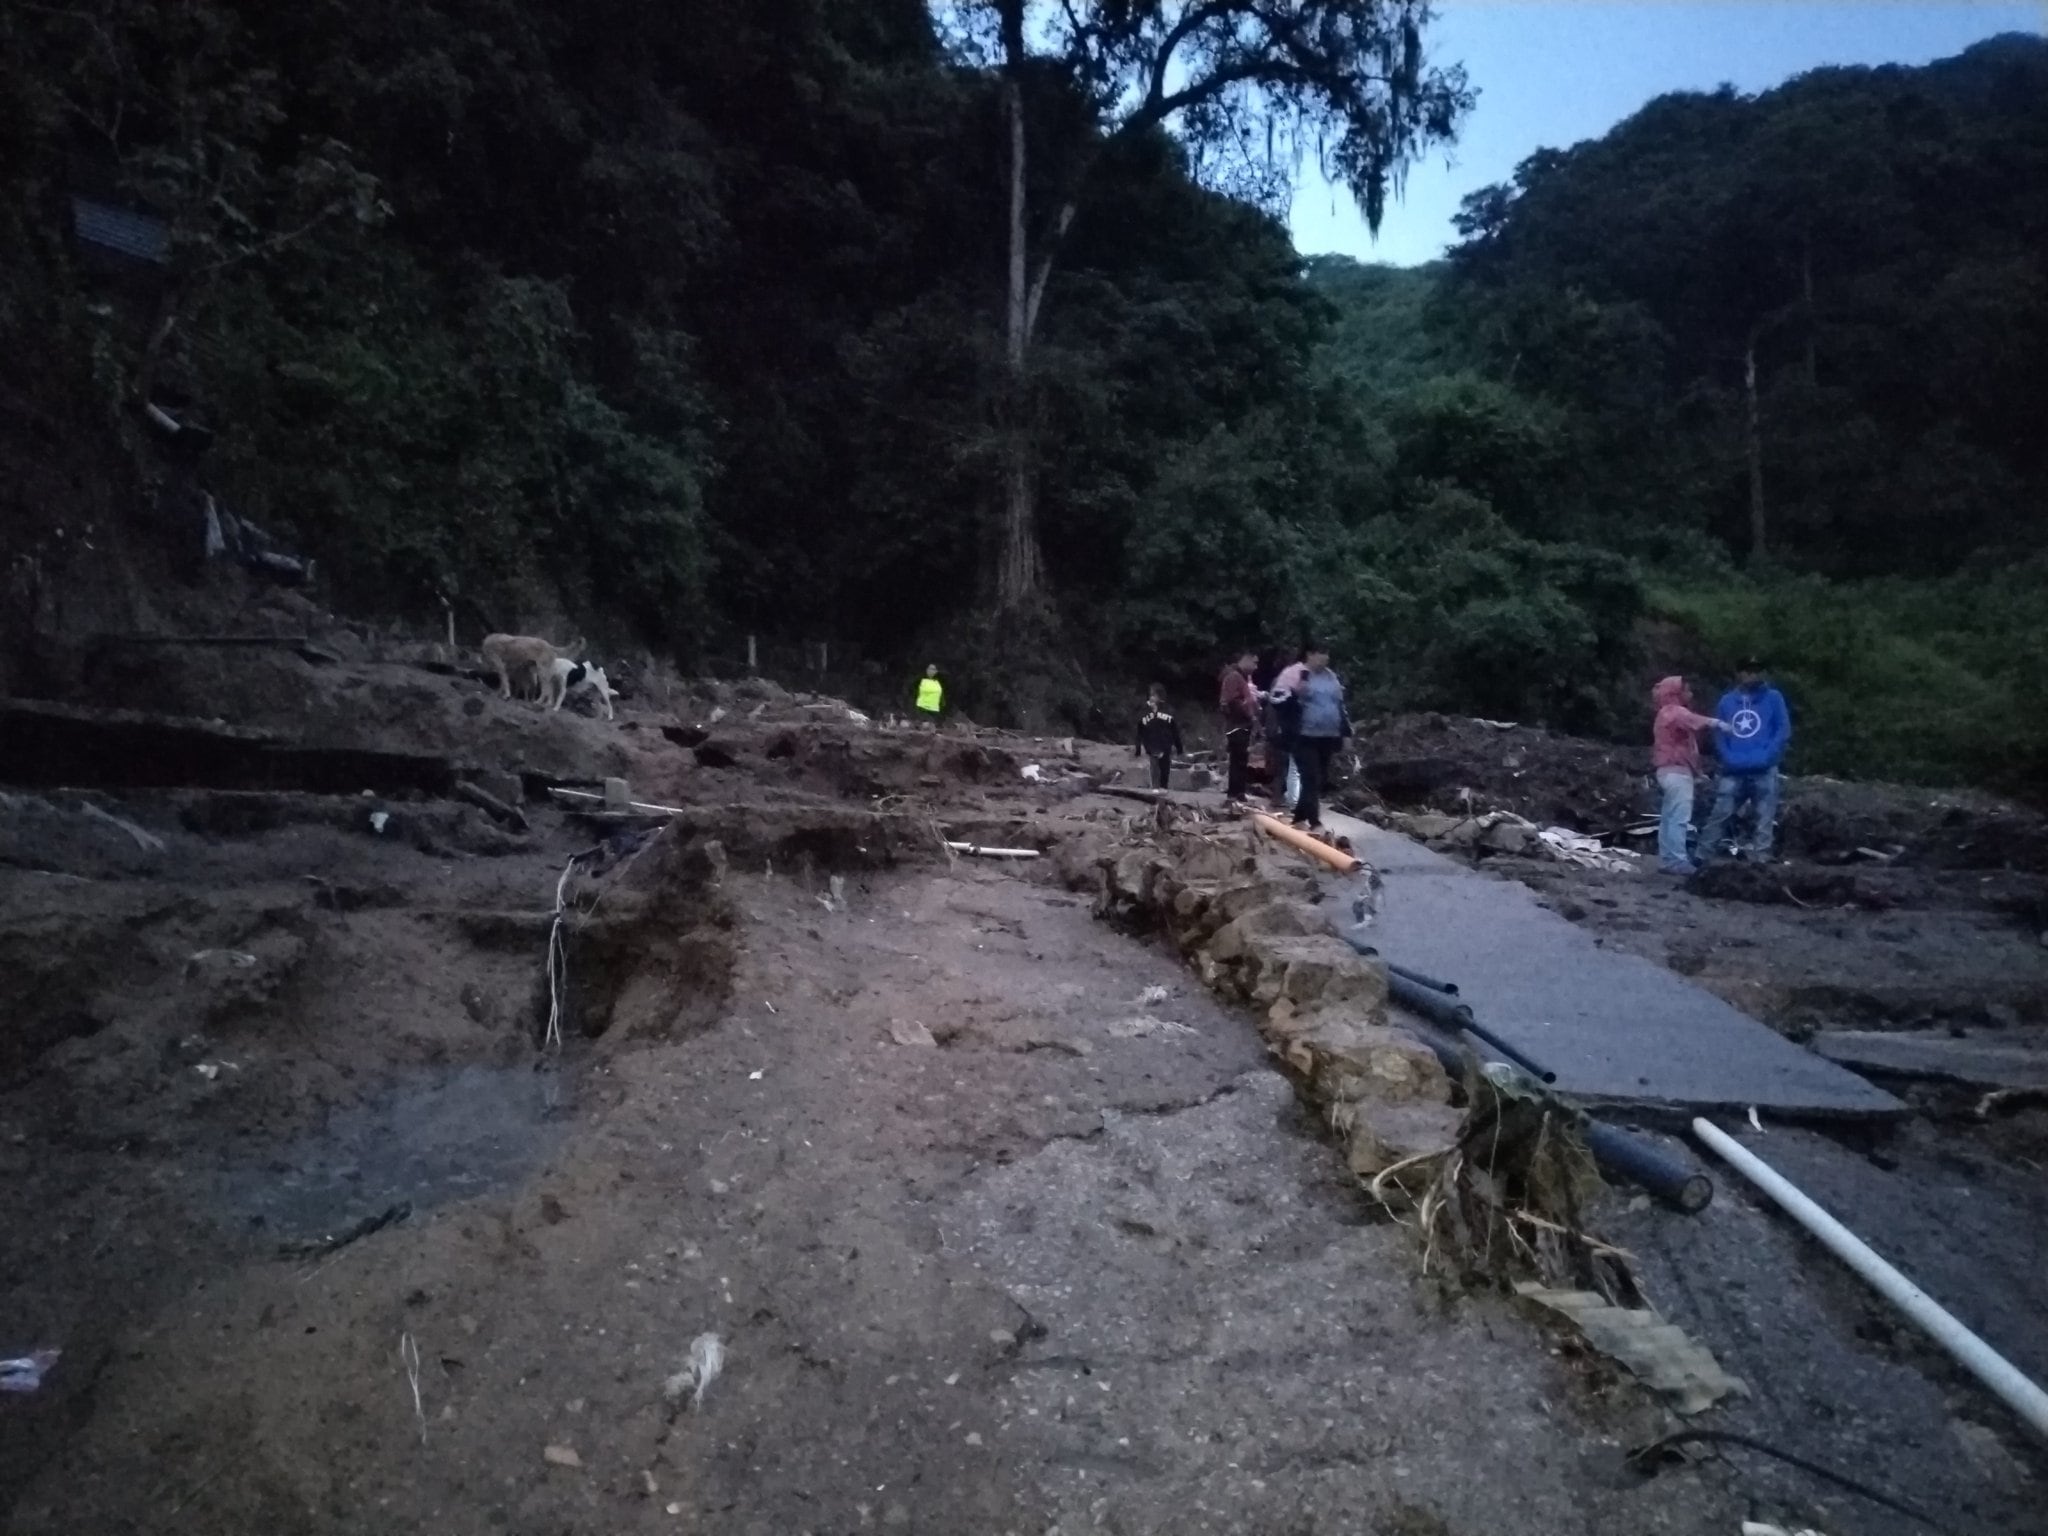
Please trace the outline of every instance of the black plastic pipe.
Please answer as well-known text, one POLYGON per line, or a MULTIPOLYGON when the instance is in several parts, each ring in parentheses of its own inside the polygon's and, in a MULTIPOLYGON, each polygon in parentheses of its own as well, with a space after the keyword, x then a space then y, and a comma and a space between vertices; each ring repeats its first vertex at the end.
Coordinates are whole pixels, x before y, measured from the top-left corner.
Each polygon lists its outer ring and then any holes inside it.
POLYGON ((1556 1082, 1556 1074, 1478 1024, 1470 1007, 1448 994, 1421 984, 1389 968, 1389 994, 1395 1001, 1456 1034, 1469 1034, 1486 1044, 1508 1061, 1547 1084, 1556 1082))
MULTIPOLYGON (((1582 1116, 1587 1146, 1603 1173, 1638 1185, 1666 1205, 1687 1214, 1697 1214, 1710 1204, 1714 1190, 1710 1178, 1651 1144, 1588 1116, 1582 1116)), ((1455 1000, 1455 987, 1425 985, 1415 972, 1388 964, 1390 997, 1450 1034, 1449 1040, 1433 1031, 1424 1032, 1424 1039, 1454 1079, 1464 1070, 1456 1040, 1467 1034, 1496 1050, 1505 1059, 1551 1084, 1556 1075, 1477 1025, 1469 1006, 1455 1000)), ((1347 931, 1341 934, 1358 953, 1384 960, 1375 949, 1347 931)))
POLYGON ((1583 1122, 1587 1145, 1600 1169, 1636 1183, 1662 1202, 1686 1214, 1697 1214, 1708 1206, 1714 1194, 1712 1181, 1703 1173, 1691 1169, 1656 1146, 1587 1116, 1583 1122))
POLYGON ((1454 996, 1458 994, 1458 986, 1454 983, 1439 980, 1417 971, 1388 962, 1384 962, 1390 975, 1399 976, 1429 989, 1454 996))

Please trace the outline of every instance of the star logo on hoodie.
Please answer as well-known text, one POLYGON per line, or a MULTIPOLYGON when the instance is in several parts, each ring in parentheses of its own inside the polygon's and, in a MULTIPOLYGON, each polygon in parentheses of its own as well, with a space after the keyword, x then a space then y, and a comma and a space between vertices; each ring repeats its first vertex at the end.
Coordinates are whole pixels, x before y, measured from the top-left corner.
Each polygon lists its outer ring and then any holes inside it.
POLYGON ((1756 736, 1762 731, 1762 721, 1760 713, 1752 708, 1744 707, 1736 710, 1730 720, 1731 733, 1737 738, 1746 740, 1756 736))

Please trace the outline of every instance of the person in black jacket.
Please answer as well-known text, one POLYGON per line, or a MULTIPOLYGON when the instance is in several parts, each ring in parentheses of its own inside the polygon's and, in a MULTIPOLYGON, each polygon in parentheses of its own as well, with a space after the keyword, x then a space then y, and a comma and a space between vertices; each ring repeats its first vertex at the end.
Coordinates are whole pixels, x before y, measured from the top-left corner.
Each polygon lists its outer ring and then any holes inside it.
POLYGON ((1151 685, 1145 710, 1138 724, 1133 754, 1143 753, 1150 760, 1152 785, 1156 788, 1168 788, 1173 758, 1185 751, 1176 718, 1166 709, 1165 690, 1161 684, 1151 685))

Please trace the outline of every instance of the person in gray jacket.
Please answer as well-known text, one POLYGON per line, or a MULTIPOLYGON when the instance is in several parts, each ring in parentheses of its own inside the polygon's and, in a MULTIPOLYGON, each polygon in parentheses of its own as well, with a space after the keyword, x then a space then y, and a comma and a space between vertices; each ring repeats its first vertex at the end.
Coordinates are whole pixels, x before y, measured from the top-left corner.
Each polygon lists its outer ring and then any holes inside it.
POLYGON ((1295 691, 1296 720, 1293 752, 1301 783, 1300 794, 1294 808, 1293 825, 1313 830, 1321 829, 1320 801, 1332 758, 1351 733, 1342 680, 1330 667, 1328 649, 1315 641, 1304 646, 1304 671, 1295 691))

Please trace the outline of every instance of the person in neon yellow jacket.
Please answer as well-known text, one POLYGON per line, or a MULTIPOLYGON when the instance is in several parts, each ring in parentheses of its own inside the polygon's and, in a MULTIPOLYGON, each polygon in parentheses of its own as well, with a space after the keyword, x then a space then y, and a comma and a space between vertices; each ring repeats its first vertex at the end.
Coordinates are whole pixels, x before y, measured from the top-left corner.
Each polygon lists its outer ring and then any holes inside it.
POLYGON ((915 703, 918 719, 923 723, 935 726, 939 722, 944 706, 944 690, 936 664, 930 664, 917 684, 915 703))

